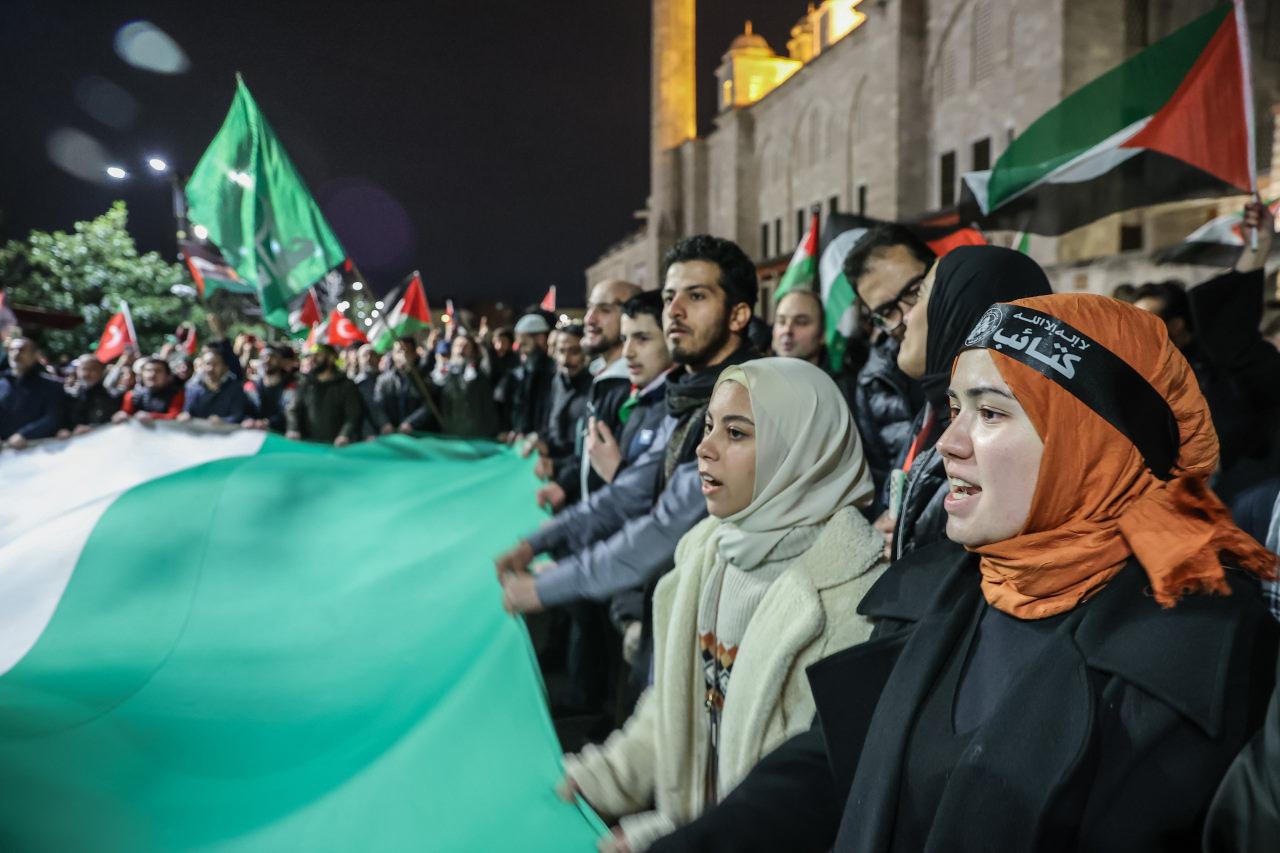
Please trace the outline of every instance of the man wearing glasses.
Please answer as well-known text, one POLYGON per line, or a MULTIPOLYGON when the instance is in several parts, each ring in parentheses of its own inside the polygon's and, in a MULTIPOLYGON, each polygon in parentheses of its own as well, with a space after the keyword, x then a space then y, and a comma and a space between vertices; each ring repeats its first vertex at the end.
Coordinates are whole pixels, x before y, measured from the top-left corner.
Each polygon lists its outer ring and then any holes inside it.
POLYGON ((854 413, 863 441, 864 450, 880 496, 876 507, 884 510, 885 484, 889 472, 912 438, 912 420, 924 401, 920 387, 897 367, 897 351, 904 331, 903 316, 917 300, 925 274, 934 260, 934 253, 910 231, 896 224, 883 224, 870 229, 845 257, 842 271, 854 288, 864 323, 871 327, 872 337, 869 359, 857 378, 854 413))

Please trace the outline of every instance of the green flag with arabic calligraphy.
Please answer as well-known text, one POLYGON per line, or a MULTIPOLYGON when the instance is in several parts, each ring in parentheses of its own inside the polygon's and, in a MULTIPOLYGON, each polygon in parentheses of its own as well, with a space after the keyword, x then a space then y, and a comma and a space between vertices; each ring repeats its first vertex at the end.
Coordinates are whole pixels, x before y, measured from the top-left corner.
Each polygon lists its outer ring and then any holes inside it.
POLYGON ((276 135, 266 121, 243 80, 238 77, 236 92, 227 117, 186 184, 190 220, 207 228, 210 240, 218 247, 243 281, 256 287, 267 323, 288 330, 289 303, 346 258, 345 252, 276 135))

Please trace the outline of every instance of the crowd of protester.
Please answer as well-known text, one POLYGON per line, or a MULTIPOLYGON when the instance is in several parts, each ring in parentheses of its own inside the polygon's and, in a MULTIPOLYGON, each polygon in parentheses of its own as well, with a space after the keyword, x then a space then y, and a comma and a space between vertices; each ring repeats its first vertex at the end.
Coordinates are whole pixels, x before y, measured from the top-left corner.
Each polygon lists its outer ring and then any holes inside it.
POLYGON ((992 246, 958 248, 940 259, 907 228, 875 227, 850 250, 843 271, 858 293, 862 324, 839 369, 829 362, 821 298, 800 288, 779 299, 767 338, 753 314, 759 296, 755 265, 734 243, 702 234, 682 240, 666 255, 660 292, 612 279, 592 287, 581 325, 532 308, 509 329, 451 327, 395 342, 389 352, 228 339, 217 322, 194 358, 176 346, 106 365, 84 354, 61 377, 46 366, 35 340, 12 334, 0 378, 0 439, 9 449, 130 419, 208 420, 339 446, 395 433, 433 432, 506 441, 536 460, 536 502, 552 515, 494 559, 505 608, 526 616, 567 752, 562 797, 583 796, 614 827, 602 850, 1267 849, 1280 837, 1280 712, 1274 692, 1280 599, 1274 553, 1280 545, 1280 352, 1275 320, 1264 317, 1265 265, 1275 225, 1262 205, 1248 206, 1245 223, 1261 233, 1233 268, 1191 289, 1175 281, 1120 287, 1112 297, 1052 294, 1046 274, 1025 254, 992 246))

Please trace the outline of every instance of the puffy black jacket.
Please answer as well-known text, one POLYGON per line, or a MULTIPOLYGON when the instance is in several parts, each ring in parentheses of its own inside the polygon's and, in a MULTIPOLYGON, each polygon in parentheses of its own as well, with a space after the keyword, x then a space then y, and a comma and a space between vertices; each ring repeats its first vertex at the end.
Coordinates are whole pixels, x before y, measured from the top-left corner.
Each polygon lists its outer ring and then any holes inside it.
POLYGON ((904 452, 912 437, 911 423, 924 401, 919 385, 899 370, 896 363, 898 343, 889 337, 872 347, 866 364, 858 376, 854 399, 853 415, 861 436, 864 453, 871 471, 878 495, 882 494, 888 473, 896 459, 904 452))

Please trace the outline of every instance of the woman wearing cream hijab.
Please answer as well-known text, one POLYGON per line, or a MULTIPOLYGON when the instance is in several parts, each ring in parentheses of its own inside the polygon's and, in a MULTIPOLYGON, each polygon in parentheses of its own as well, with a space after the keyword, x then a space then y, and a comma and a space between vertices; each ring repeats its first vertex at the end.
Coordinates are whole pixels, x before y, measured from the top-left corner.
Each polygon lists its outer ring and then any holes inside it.
POLYGON ((858 512, 872 501, 873 484, 851 416, 834 383, 821 369, 798 359, 766 358, 725 369, 708 404, 705 436, 696 453, 710 516, 685 535, 677 548, 674 569, 658 584, 653 601, 655 643, 654 678, 629 721, 603 744, 567 758, 564 794, 581 793, 596 810, 619 822, 601 849, 639 851, 721 799, 767 752, 811 724, 814 705, 803 670, 812 662, 867 639, 873 625, 855 611, 863 595, 883 571, 881 538, 858 512))

